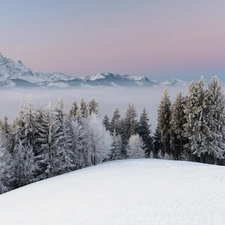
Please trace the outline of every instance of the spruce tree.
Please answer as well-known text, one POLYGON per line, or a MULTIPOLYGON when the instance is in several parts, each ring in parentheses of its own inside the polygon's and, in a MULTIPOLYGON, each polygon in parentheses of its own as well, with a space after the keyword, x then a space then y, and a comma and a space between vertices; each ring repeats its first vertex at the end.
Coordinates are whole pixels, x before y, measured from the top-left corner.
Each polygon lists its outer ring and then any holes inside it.
POLYGON ((15 186, 19 187, 20 186, 33 182, 35 179, 34 174, 35 176, 35 145, 38 138, 37 124, 36 115, 36 110, 33 109, 33 102, 30 96, 27 103, 22 106, 17 117, 13 121, 12 131, 14 142, 13 156, 15 159, 15 169, 16 175, 15 186))
POLYGON ((160 133, 161 139, 164 147, 163 148, 163 154, 167 153, 166 154, 170 155, 170 132, 169 134, 170 126, 171 107, 171 102, 169 96, 168 91, 165 87, 163 94, 158 110, 158 129, 160 133))
POLYGON ((179 93, 178 93, 174 102, 171 107, 170 129, 170 140, 171 150, 173 155, 175 159, 179 159, 180 157, 183 152, 183 146, 185 141, 184 136, 184 129, 183 125, 187 122, 186 121, 184 110, 186 102, 186 98, 182 96, 181 92, 179 93))
POLYGON ((105 126, 106 130, 110 130, 110 121, 108 115, 105 115, 103 119, 103 125, 105 126))
POLYGON ((94 114, 99 115, 98 108, 98 104, 94 98, 93 98, 89 101, 88 106, 88 111, 90 116, 92 113, 96 113, 94 114))
POLYGON ((112 135, 113 134, 115 130, 116 134, 117 135, 122 133, 122 126, 121 122, 122 124, 121 116, 117 107, 116 107, 113 114, 110 125, 110 130, 112 135))
POLYGON ((205 84, 202 76, 201 78, 197 83, 191 82, 189 86, 189 92, 186 105, 185 106, 185 117, 187 122, 184 126, 184 133, 188 140, 188 144, 184 145, 188 149, 190 149, 190 153, 195 157, 190 158, 195 161, 199 161, 203 162, 205 161, 204 157, 208 150, 208 139, 210 135, 207 119, 208 108, 207 107, 207 99, 206 92, 204 88, 205 84))
POLYGON ((73 101, 71 108, 69 112, 69 115, 72 117, 76 117, 78 112, 76 111, 78 111, 78 107, 76 101, 73 101))
POLYGON ((151 150, 152 152, 153 150, 153 141, 152 139, 150 127, 152 127, 149 124, 149 119, 145 108, 144 108, 141 114, 140 119, 138 125, 137 132, 142 138, 143 141, 145 146, 145 153, 146 157, 150 157, 151 150))
POLYGON ((207 104, 209 112, 208 111, 207 117, 208 125, 210 132, 210 136, 208 139, 208 163, 221 163, 224 158, 225 146, 225 99, 223 91, 223 88, 216 76, 213 76, 208 86, 207 94, 206 99, 207 97, 207 104))
POLYGON ((113 139, 112 148, 110 156, 110 160, 117 160, 122 159, 122 148, 123 144, 122 139, 120 134, 116 134, 116 132, 114 129, 113 137, 112 135, 113 139))
POLYGON ((133 135, 137 133, 138 122, 137 121, 137 116, 136 109, 135 109, 133 104, 129 102, 125 117, 124 118, 121 123, 122 130, 121 135, 123 141, 123 145, 122 154, 125 159, 127 157, 126 150, 126 146, 131 135, 133 135))
POLYGON ((85 103, 84 99, 81 99, 78 107, 78 119, 81 120, 84 118, 87 118, 88 116, 88 111, 86 101, 85 103))
POLYGON ((161 136, 158 128, 156 128, 153 139, 154 150, 153 151, 153 157, 156 158, 159 156, 160 153, 160 156, 163 149, 163 144, 161 140, 161 136))

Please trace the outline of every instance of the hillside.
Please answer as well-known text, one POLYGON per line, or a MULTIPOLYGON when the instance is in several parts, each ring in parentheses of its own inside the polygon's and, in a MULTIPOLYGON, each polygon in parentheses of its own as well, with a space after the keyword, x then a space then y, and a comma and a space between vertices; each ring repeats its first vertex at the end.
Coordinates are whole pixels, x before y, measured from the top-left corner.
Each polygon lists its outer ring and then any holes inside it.
POLYGON ((225 203, 224 205, 225 194, 224 190, 225 184, 225 167, 187 162, 170 161, 151 159, 141 159, 139 160, 130 160, 110 162, 80 170, 64 175, 29 185, 7 193, 0 196, 0 212, 1 224, 14 225, 38 225, 42 224, 49 225, 69 225, 73 224, 86 225, 135 225, 139 224, 144 225, 158 225, 163 224, 180 225, 192 224, 190 225, 224 224, 225 218, 225 203))

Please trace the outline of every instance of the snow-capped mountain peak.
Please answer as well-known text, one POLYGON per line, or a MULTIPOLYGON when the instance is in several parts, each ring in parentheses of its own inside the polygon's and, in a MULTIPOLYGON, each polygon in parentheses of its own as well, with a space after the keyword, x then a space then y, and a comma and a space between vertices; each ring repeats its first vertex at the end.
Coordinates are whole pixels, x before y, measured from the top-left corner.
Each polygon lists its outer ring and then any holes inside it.
POLYGON ((40 88, 63 88, 86 87, 92 86, 125 87, 142 87, 165 86, 186 86, 187 83, 177 79, 173 79, 161 83, 157 81, 153 81, 144 76, 139 76, 121 75, 117 73, 113 72, 104 72, 98 73, 92 76, 88 76, 84 77, 76 78, 58 72, 48 73, 41 71, 35 71, 28 68, 19 60, 16 63, 12 60, 7 58, 2 54, 0 52, 0 88, 25 87, 40 88))
POLYGON ((186 86, 189 84, 186 82, 182 81, 178 79, 172 79, 174 78, 170 79, 166 81, 160 83, 160 86, 186 86))

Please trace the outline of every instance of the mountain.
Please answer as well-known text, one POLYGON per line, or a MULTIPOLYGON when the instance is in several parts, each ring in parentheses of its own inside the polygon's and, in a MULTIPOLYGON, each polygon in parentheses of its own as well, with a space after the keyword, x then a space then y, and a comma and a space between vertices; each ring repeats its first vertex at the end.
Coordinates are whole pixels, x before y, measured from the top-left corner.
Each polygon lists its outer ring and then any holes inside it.
POLYGON ((66 75, 62 73, 46 73, 42 71, 34 71, 30 69, 25 67, 21 61, 19 61, 15 62, 10 59, 7 58, 0 53, 0 87, 4 88, 21 87, 35 87, 48 85, 49 83, 61 80, 65 81, 71 79, 71 77, 66 75))
POLYGON ((139 76, 121 75, 117 73, 111 72, 104 72, 91 76, 76 78, 69 76, 63 73, 48 73, 41 71, 35 71, 28 68, 20 61, 15 62, 0 53, 0 89, 7 89, 19 87, 26 88, 48 88, 52 89, 63 88, 88 87, 93 86, 97 87, 101 86, 108 87, 144 87, 167 86, 185 86, 188 84, 177 79, 173 79, 161 83, 157 81, 149 80, 147 77, 139 76))
POLYGON ((188 85, 188 83, 180 80, 178 79, 171 79, 167 81, 165 81, 160 83, 159 86, 179 86, 184 87, 188 85))

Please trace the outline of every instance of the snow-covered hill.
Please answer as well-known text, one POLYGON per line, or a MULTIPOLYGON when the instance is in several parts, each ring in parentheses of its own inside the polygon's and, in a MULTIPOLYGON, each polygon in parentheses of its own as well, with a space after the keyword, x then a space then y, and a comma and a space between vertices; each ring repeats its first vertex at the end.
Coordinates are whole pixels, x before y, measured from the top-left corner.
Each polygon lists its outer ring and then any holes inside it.
POLYGON ((217 166, 197 163, 149 159, 141 159, 137 160, 127 160, 110 162, 69 173, 64 175, 29 185, 2 195, 0 195, 0 218, 1 224, 8 225, 38 225, 42 224, 49 225, 70 225, 74 224, 85 225, 150 225, 220 225, 224 224, 225 218, 225 206, 224 202, 225 196, 225 168, 217 166))
POLYGON ((34 71, 24 66, 21 61, 15 62, 7 58, 0 53, 0 88, 26 87, 27 88, 70 88, 79 87, 102 86, 111 87, 115 86, 130 87, 140 87, 167 86, 183 86, 187 84, 181 81, 172 79, 173 82, 169 81, 163 82, 154 81, 150 80, 146 77, 142 76, 138 76, 122 75, 112 72, 105 72, 99 73, 93 76, 89 76, 78 78, 74 78, 63 73, 46 73, 42 71, 34 71))

